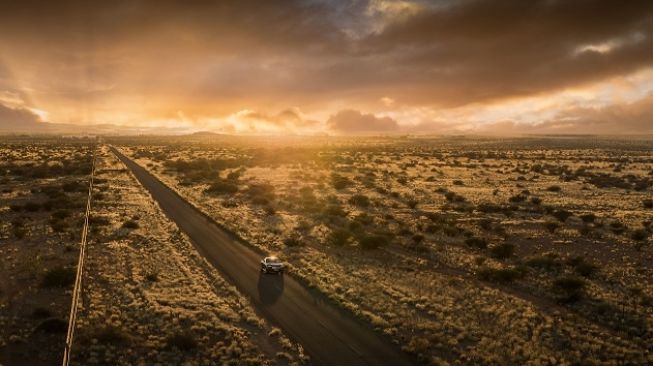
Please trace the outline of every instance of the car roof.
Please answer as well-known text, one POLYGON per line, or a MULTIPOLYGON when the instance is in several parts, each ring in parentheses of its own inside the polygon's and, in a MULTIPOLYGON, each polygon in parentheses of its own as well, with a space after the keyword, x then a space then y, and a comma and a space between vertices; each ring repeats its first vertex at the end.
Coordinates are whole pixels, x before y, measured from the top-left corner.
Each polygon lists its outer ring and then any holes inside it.
POLYGON ((278 260, 280 259, 276 256, 268 256, 270 257, 266 257, 265 260, 278 260))

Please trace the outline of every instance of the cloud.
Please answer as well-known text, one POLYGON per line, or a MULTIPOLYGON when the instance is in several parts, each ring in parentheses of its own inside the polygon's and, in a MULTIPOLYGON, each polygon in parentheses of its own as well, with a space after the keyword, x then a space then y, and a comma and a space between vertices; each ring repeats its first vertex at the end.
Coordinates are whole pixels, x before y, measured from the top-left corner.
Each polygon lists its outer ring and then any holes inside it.
POLYGON ((35 129, 39 128, 41 121, 38 115, 27 109, 21 108, 11 108, 0 103, 0 130, 7 132, 12 132, 12 130, 22 131, 35 129))
POLYGON ((189 120, 200 120, 255 109, 247 118, 256 127, 308 129, 307 124, 344 109, 386 113, 405 107, 444 110, 550 94, 634 73, 653 66, 653 2, 648 0, 613 1, 609 0, 403 0, 399 1, 371 0, 188 1, 160 0, 85 1, 81 0, 27 0, 1 3, 0 17, 0 89, 29 90, 29 105, 49 112, 52 121, 81 123, 110 122, 149 124, 183 110, 189 120), (280 111, 290 105, 297 106, 315 119, 294 112, 268 113, 259 111, 280 111))
POLYGON ((399 128, 398 122, 389 117, 377 117, 372 114, 367 114, 354 110, 342 110, 329 118, 326 123, 328 128, 335 132, 345 134, 363 134, 388 133, 397 132, 399 128))
POLYGON ((488 134, 594 134, 630 135, 647 134, 653 134, 653 94, 649 94, 646 98, 631 103, 619 104, 603 107, 590 108, 586 107, 570 108, 560 112, 554 118, 535 124, 518 123, 513 121, 503 121, 486 125, 479 128, 476 132, 488 134))
POLYGON ((238 116, 245 120, 254 121, 259 121, 280 127, 293 128, 302 128, 316 125, 318 122, 311 119, 307 119, 299 109, 295 108, 289 108, 291 109, 286 109, 276 114, 269 114, 262 112, 246 110, 238 116))

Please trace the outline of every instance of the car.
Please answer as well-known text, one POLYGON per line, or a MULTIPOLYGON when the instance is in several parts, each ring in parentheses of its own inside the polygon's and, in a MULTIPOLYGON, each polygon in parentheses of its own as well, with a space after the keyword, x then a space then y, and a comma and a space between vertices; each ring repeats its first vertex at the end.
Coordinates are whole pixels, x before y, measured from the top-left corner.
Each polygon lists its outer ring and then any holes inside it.
POLYGON ((266 273, 272 273, 283 274, 285 267, 284 263, 276 256, 270 256, 264 258, 261 262, 261 272, 266 273))

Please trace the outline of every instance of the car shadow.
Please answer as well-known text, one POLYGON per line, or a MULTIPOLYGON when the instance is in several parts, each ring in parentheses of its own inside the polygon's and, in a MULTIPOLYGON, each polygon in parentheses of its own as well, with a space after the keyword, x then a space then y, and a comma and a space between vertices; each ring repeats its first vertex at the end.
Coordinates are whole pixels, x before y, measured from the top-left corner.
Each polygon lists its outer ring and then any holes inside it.
POLYGON ((258 287, 259 299, 262 304, 267 305, 271 305, 277 302, 284 290, 284 275, 274 274, 266 274, 262 272, 259 272, 258 287))

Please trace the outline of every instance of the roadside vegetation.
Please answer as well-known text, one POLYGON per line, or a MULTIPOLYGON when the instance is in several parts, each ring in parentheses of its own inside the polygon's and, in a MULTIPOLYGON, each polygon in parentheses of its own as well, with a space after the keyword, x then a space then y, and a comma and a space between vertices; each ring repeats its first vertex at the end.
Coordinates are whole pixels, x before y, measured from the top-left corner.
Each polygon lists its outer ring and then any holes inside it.
POLYGON ((83 305, 78 318, 72 363, 76 365, 136 365, 140 364, 189 365, 217 364, 226 365, 283 365, 304 363, 306 359, 300 346, 292 342, 279 330, 275 330, 255 313, 248 300, 222 278, 219 273, 202 258, 189 241, 165 216, 144 189, 118 159, 105 146, 98 157, 97 180, 93 194, 96 200, 92 208, 83 305))
POLYGON ((650 198, 653 193, 653 146, 647 141, 560 139, 344 139, 328 145, 319 141, 263 142, 255 140, 226 141, 218 138, 210 140, 161 139, 142 146, 135 140, 119 140, 123 150, 213 218, 254 245, 288 259, 293 274, 401 345, 404 349, 428 363, 497 364, 619 364, 623 358, 634 364, 652 363, 653 281, 650 198))
POLYGON ((69 139, 5 137, 0 142, 0 365, 50 365, 61 363, 65 340, 74 278, 92 163, 94 143, 86 139, 74 140, 69 139))

